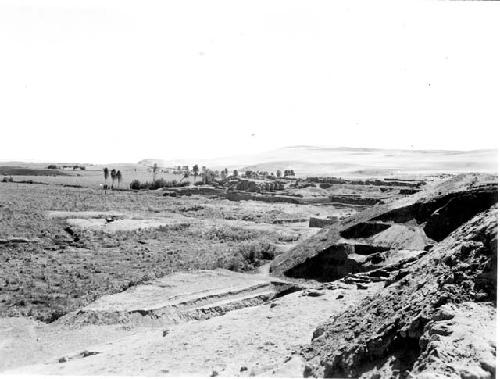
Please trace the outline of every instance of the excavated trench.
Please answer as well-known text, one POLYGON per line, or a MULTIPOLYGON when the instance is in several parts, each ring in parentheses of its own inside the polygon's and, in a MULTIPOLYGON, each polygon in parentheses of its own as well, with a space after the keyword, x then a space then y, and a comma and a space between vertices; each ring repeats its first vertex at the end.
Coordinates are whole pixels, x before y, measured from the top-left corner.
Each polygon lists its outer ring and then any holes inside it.
POLYGON ((340 279, 348 274, 367 271, 374 268, 371 266, 363 266, 362 263, 350 258, 353 254, 362 255, 369 255, 390 250, 389 247, 366 245, 337 244, 339 245, 333 245, 316 255, 306 260, 302 263, 288 270, 284 273, 286 277, 316 280, 322 282, 328 282, 340 279))
MULTIPOLYGON (((475 301, 488 302, 495 301, 497 262, 496 255, 497 239, 478 235, 470 237, 477 225, 473 224, 472 229, 465 229, 458 239, 464 238, 463 246, 453 255, 446 250, 437 250, 439 254, 450 254, 439 264, 451 266, 451 274, 442 274, 447 270, 429 271, 433 275, 442 275, 436 283, 446 283, 440 291, 428 298, 429 291, 421 290, 429 276, 424 272, 414 275, 416 284, 403 278, 412 270, 400 270, 385 287, 401 279, 402 292, 395 289, 387 301, 396 301, 403 294, 409 295, 409 290, 404 290, 405 286, 412 285, 414 291, 421 291, 421 296, 415 296, 411 303, 400 310, 393 323, 382 323, 382 328, 374 330, 360 322, 362 312, 378 307, 369 325, 379 325, 386 315, 381 300, 352 311, 349 317, 336 320, 329 325, 328 329, 320 328, 321 334, 315 333, 316 344, 313 353, 303 350, 313 363, 319 353, 321 370, 316 371, 312 362, 308 374, 329 377, 358 377, 364 374, 368 377, 384 377, 407 378, 417 363, 421 366, 420 357, 428 349, 427 341, 422 339, 425 328, 439 307, 458 295, 459 283, 473 283, 474 290, 482 295, 475 301), (423 301, 433 305, 428 314, 421 312, 417 302, 423 301), (457 259, 468 265, 467 269, 454 268, 457 259), (347 328, 355 327, 354 338, 345 335, 347 328), (357 338, 359 334, 366 332, 372 333, 370 338, 357 338), (331 347, 332 355, 320 353, 331 347), (318 338, 327 330, 331 334, 324 338, 318 338), (458 285, 445 290, 451 281, 458 285), (341 348, 338 343, 343 340, 341 348)), ((371 233, 382 227, 372 225, 379 223, 418 223, 428 237, 438 242, 444 240, 454 231, 480 213, 488 209, 497 202, 497 185, 477 190, 458 192, 390 211, 363 223, 340 232, 341 237, 369 238, 371 233)), ((333 245, 301 264, 290 269, 285 273, 315 279, 334 279, 350 270, 363 270, 351 258, 354 251, 343 246, 333 245), (343 267, 332 267, 335 263, 343 267)), ((378 255, 368 252, 369 256, 363 266, 378 255)), ((461 288, 465 297, 469 296, 467 288, 461 288)), ((362 251, 358 246, 357 259, 362 251)), ((438 254, 432 249, 431 254, 438 254)), ((451 241, 449 246, 455 246, 451 241)), ((420 256, 428 253, 422 252, 420 256)))
POLYGON ((489 208, 497 202, 497 194, 481 193, 483 194, 466 194, 456 198, 452 198, 443 206, 434 212, 427 220, 424 230, 427 236, 437 241, 441 241, 445 238, 454 230, 477 214, 489 208))
POLYGON ((350 273, 360 271, 360 264, 353 259, 347 257, 354 252, 354 247, 347 245, 332 245, 315 256, 308 259, 302 263, 288 270, 284 273, 287 277, 307 279, 312 279, 320 281, 332 281, 340 278, 350 273))
MULTIPOLYGON (((395 223, 406 223, 412 221, 418 223, 428 238, 438 242, 443 240, 453 231, 479 213, 489 208, 497 202, 497 186, 491 186, 469 191, 457 192, 441 196, 387 212, 368 221, 359 223, 339 232, 340 237, 347 239, 369 238, 389 228, 395 223)), ((390 247, 366 243, 356 243, 354 244, 336 244, 329 247, 284 272, 285 276, 294 278, 311 279, 322 281, 333 281, 352 273, 364 272, 374 268, 373 265, 382 261, 376 257, 378 253, 389 251, 390 247), (353 255, 368 255, 368 259, 364 262, 354 259, 353 255)))
POLYGON ((340 234, 341 237, 349 239, 354 238, 367 238, 379 233, 389 228, 391 224, 379 222, 361 222, 356 224, 349 228, 341 231, 340 234))

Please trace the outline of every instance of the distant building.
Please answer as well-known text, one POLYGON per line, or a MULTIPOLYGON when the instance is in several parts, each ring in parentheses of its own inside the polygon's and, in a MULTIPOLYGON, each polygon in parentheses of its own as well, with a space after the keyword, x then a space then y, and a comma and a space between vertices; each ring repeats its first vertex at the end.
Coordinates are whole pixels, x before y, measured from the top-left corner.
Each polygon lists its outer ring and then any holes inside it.
POLYGON ((295 173, 294 170, 290 169, 291 170, 284 170, 284 177, 295 177, 295 173))

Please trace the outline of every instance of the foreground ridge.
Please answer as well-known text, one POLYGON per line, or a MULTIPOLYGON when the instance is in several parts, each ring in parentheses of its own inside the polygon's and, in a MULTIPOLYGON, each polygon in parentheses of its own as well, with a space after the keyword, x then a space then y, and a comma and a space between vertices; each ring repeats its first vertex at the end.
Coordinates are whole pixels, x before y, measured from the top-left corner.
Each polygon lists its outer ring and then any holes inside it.
POLYGON ((372 298, 368 298, 358 306, 332 318, 315 331, 311 345, 303 349, 302 354, 308 363, 306 376, 343 377, 405 377, 411 374, 424 378, 429 373, 470 377, 495 377, 495 332, 497 245, 497 205, 490 209, 476 216, 434 247, 411 267, 398 275, 398 279, 372 298), (475 330, 469 335, 466 330, 475 330))

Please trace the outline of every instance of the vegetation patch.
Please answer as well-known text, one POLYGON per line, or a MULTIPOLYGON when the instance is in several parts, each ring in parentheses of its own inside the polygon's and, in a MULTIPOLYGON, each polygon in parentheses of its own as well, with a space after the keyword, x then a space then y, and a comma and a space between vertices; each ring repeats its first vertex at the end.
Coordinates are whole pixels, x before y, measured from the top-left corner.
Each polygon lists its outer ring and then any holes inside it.
MULTIPOLYGON (((102 190, 46 185, 0 185, 0 240, 19 241, 26 239, 27 243, 5 243, 0 247, 0 316, 29 316, 45 322, 52 322, 66 313, 80 309, 101 296, 120 292, 145 281, 167 275, 177 271, 220 268, 241 271, 253 270, 273 258, 276 253, 275 245, 280 242, 280 234, 272 230, 258 230, 227 225, 223 215, 231 215, 235 221, 247 218, 260 218, 261 212, 250 204, 245 209, 236 203, 204 198, 201 206, 198 196, 178 198, 164 197, 158 192, 109 191, 106 195, 102 190), (78 212, 114 212, 144 219, 154 219, 158 212, 177 213, 183 210, 199 219, 218 220, 216 225, 209 227, 203 222, 185 222, 156 228, 109 232, 69 227, 65 218, 51 217, 51 210, 78 212), (225 207, 221 213, 221 203, 225 207)), ((280 218, 287 215, 279 212, 280 218)))
POLYGON ((138 180, 133 180, 130 184, 130 189, 135 190, 154 190, 166 188, 174 188, 185 187, 189 185, 189 182, 179 182, 176 180, 170 180, 168 181, 162 178, 155 180, 151 182, 145 181, 147 182, 141 182, 138 180))
POLYGON ((21 176, 69 176, 69 174, 62 172, 58 170, 50 169, 38 169, 26 168, 18 166, 0 166, 0 175, 21 176))

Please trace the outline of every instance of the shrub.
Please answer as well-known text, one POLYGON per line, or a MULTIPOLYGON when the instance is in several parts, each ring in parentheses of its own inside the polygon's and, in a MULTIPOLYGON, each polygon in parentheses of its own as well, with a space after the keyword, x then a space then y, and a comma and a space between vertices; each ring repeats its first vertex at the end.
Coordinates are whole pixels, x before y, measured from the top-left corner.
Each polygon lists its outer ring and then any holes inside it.
POLYGON ((222 263, 221 266, 222 267, 232 271, 238 272, 245 271, 245 267, 243 263, 243 258, 240 254, 239 256, 234 256, 228 259, 227 261, 222 263))
POLYGON ((245 261, 253 265, 259 260, 269 260, 274 259, 276 251, 275 246, 267 242, 260 241, 256 242, 253 242, 240 245, 238 249, 238 254, 241 254, 245 261))
POLYGON ((178 209, 181 212, 185 212, 194 211, 194 212, 205 209, 205 207, 200 205, 194 204, 196 205, 186 207, 182 207, 178 209))
POLYGON ((150 188, 148 188, 154 190, 158 189, 163 188, 168 186, 168 184, 166 180, 162 178, 158 179, 157 179, 152 182, 150 188))
POLYGON ((134 190, 137 190, 141 189, 141 184, 139 180, 136 179, 134 180, 130 183, 130 188, 134 190))
POLYGON ((210 240, 231 241, 246 241, 257 238, 258 234, 256 231, 246 229, 224 226, 214 226, 204 233, 203 237, 210 240))
POLYGON ((147 182, 141 183, 138 179, 133 180, 130 184, 130 188, 134 190, 142 190, 140 189, 155 190, 165 188, 183 187, 190 184, 188 183, 178 183, 176 180, 168 181, 162 178, 156 179, 152 182, 147 182))
POLYGON ((276 249, 274 245, 264 241, 259 241, 255 242, 246 242, 240 245, 228 255, 220 256, 215 263, 213 268, 224 268, 232 271, 241 272, 252 270, 259 266, 263 263, 262 260, 270 260, 274 258, 276 254, 276 249))

